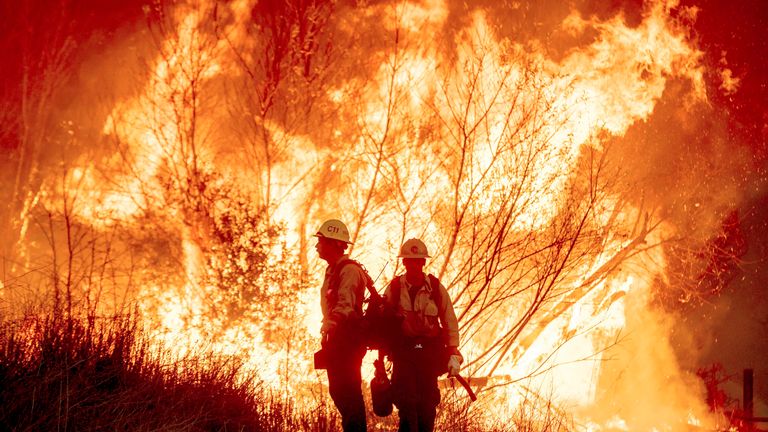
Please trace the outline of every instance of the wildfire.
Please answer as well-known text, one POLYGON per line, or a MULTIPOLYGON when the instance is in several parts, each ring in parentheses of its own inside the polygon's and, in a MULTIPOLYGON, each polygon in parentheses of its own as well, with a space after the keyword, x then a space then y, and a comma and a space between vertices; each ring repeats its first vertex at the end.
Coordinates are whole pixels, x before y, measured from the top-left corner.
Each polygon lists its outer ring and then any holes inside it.
MULTIPOLYGON (((606 143, 649 118, 671 80, 685 81, 691 87, 686 105, 707 102, 701 55, 672 16, 676 1, 647 2, 640 24, 630 26, 620 14, 605 20, 573 12, 561 21, 561 30, 575 38, 591 32, 591 40, 554 60, 541 45, 502 37, 486 12, 477 11, 448 27, 453 12, 444 0, 366 5, 338 12, 333 35, 352 45, 357 31, 373 38, 364 24, 380 21, 383 37, 372 42, 370 58, 339 58, 325 66, 317 48, 328 35, 305 36, 297 30, 261 34, 266 40, 254 40, 249 24, 253 1, 234 2, 222 10, 203 3, 176 8, 140 94, 115 103, 100 130, 122 153, 106 161, 82 161, 67 172, 69 187, 89 191, 74 210, 80 221, 96 228, 145 223, 142 216, 161 214, 167 231, 176 235, 181 278, 141 287, 139 299, 159 343, 176 347, 181 355, 202 347, 240 357, 268 383, 295 391, 319 378, 310 372, 310 354, 320 321, 316 284, 323 270, 306 243, 314 225, 326 215, 341 215, 355 232, 355 252, 375 277, 384 268, 378 287, 394 274, 396 246, 409 236, 425 238, 435 257, 429 268, 449 286, 459 312, 465 313, 463 350, 470 361, 468 373, 510 383, 497 389, 505 398, 504 416, 509 416, 522 401, 516 386, 521 383, 571 408, 585 430, 683 430, 685 423, 707 428, 716 421, 707 411, 699 383, 680 368, 668 340, 671 323, 648 308, 654 281, 664 278, 666 262, 659 248, 638 252, 638 244, 659 244, 667 233, 663 223, 647 229, 647 212, 622 201, 617 190, 603 184, 601 167, 587 163, 609 153, 606 143), (295 296, 293 340, 275 341, 255 312, 222 311, 221 286, 211 281, 211 257, 222 243, 244 244, 257 228, 246 224, 239 237, 225 230, 237 224, 211 190, 229 184, 238 195, 237 205, 264 203, 272 227, 284 224, 287 233, 266 247, 266 263, 282 262, 275 256, 294 256, 308 282, 295 296), (268 36, 305 44, 296 53, 278 52, 282 45, 268 45, 268 36), (530 303, 546 298, 522 325, 530 303), (244 81, 252 92, 242 93, 229 87, 244 81), (289 83, 270 68, 298 76, 289 83), (228 101, 250 100, 249 111, 228 101), (258 48, 274 57, 258 60, 258 48), (109 182, 97 173, 111 169, 109 182), (336 76, 334 67, 350 76, 336 76)), ((221 252, 227 265, 218 275, 230 275, 236 267, 247 275, 231 279, 246 285, 254 261, 221 252)), ((271 295, 289 289, 287 280, 265 280, 258 288, 271 295)), ((722 86, 735 89, 740 82, 725 70, 722 86)), ((256 294, 244 289, 237 293, 245 308, 256 294)))

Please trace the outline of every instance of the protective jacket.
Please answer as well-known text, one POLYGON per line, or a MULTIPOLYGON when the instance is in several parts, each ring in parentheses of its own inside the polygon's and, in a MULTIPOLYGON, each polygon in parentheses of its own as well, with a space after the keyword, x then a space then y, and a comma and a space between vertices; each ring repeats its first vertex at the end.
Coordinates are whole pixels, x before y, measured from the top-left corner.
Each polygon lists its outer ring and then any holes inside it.
POLYGON ((362 317, 363 303, 366 287, 367 274, 358 266, 343 262, 350 260, 347 254, 340 256, 338 261, 327 266, 324 280, 321 290, 321 307, 323 315, 322 332, 329 332, 345 322, 356 321, 362 317))
POLYGON ((388 302, 394 305, 402 317, 402 332, 405 337, 441 337, 447 347, 457 347, 460 343, 457 319, 451 300, 444 286, 438 282, 436 286, 432 286, 437 279, 425 276, 423 286, 413 288, 404 275, 399 275, 387 288, 384 295, 388 302), (398 290, 394 287, 399 283, 399 299, 393 299, 393 291, 398 290), (438 291, 433 293, 433 289, 438 291))

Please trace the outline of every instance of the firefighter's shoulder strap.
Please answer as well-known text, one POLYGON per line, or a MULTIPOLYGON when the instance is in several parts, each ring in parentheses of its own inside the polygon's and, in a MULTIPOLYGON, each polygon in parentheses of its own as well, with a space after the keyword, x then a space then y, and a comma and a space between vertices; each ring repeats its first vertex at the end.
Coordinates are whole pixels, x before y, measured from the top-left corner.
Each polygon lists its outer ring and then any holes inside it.
MULTIPOLYGON (((431 274, 427 274, 430 281, 431 290, 430 297, 437 307, 439 312, 442 308, 442 296, 439 290, 440 282, 438 278, 431 274)), ((399 303, 399 302, 402 285, 400 281, 400 276, 396 276, 391 282, 391 289, 390 287, 391 299, 388 300, 396 305, 399 303)))
POLYGON ((332 270, 327 293, 328 293, 328 304, 332 306, 335 305, 338 298, 338 290, 340 282, 341 272, 344 267, 348 265, 354 265, 361 269, 366 280, 366 287, 370 294, 371 298, 379 298, 379 293, 375 290, 374 283, 372 279, 363 265, 357 261, 349 258, 345 258, 336 263, 336 264, 332 270))

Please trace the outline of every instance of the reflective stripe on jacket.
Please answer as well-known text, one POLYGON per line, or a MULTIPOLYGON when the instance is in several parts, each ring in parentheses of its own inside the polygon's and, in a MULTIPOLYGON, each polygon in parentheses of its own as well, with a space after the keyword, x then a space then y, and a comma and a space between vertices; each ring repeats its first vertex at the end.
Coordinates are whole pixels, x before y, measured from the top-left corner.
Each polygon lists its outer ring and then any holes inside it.
MULTIPOLYGON (((399 275, 400 290, 398 311, 403 317, 402 329, 405 336, 410 337, 426 337, 443 336, 447 346, 458 347, 459 341, 458 323, 450 297, 444 286, 440 282, 438 287, 431 287, 430 277, 424 276, 425 283, 417 290, 413 303, 409 293, 412 286, 407 281, 405 275, 399 275), (432 298, 432 289, 437 289, 440 297, 439 306, 432 298)), ((390 302, 395 303, 392 299, 392 284, 390 283, 387 288, 384 295, 390 302)))

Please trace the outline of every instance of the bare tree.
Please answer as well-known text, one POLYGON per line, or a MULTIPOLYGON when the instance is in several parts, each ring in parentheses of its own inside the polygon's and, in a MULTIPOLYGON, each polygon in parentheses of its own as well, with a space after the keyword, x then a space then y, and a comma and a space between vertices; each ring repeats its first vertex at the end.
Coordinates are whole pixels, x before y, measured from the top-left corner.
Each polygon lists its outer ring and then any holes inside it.
MULTIPOLYGON (((359 122, 361 147, 368 156, 361 164, 346 164, 347 168, 363 170, 370 182, 356 184, 363 198, 356 209, 356 225, 370 230, 370 214, 384 214, 380 221, 399 220, 399 239, 389 237, 397 247, 408 233, 426 236, 436 250, 438 275, 454 294, 464 340, 471 340, 474 350, 469 363, 470 370, 492 375, 503 364, 514 364, 551 323, 596 289, 607 293, 606 282, 621 263, 650 247, 646 238, 659 224, 649 214, 631 208, 626 202, 610 198, 618 173, 607 170, 608 149, 573 152, 578 143, 571 142, 563 132, 568 123, 567 113, 550 90, 556 82, 522 52, 511 46, 498 47, 492 40, 480 40, 437 70, 439 86, 421 96, 421 107, 409 107, 402 95, 415 92, 416 80, 400 80, 408 85, 393 85, 406 54, 398 51, 408 43, 400 33, 388 52, 387 79, 374 81, 388 83, 376 129, 359 122), (517 54, 499 63, 499 48, 517 54), (420 131, 411 142, 404 138, 413 129, 420 131), (636 215, 634 224, 628 222, 624 213, 636 215), (623 227, 635 225, 630 233, 623 227)), ((618 297, 611 297, 600 306, 604 311, 618 297)))
POLYGON ((10 205, 0 213, 0 237, 3 241, 2 256, 15 262, 16 257, 24 257, 25 253, 15 253, 14 248, 25 245, 21 241, 29 227, 29 217, 39 192, 42 181, 44 149, 49 136, 57 133, 52 107, 58 91, 69 76, 71 59, 75 45, 71 34, 72 28, 66 0, 55 3, 43 5, 36 2, 28 2, 17 4, 6 3, 3 8, 9 30, 2 39, 4 51, 9 58, 6 70, 1 81, 2 85, 0 116, 2 149, 8 150, 0 161, 9 177, 3 176, 0 181, 7 182, 5 198, 10 205))
MULTIPOLYGON (((365 28, 360 22, 344 22, 349 8, 334 1, 288 1, 190 3, 172 7, 157 2, 149 11, 151 33, 156 39, 157 60, 147 65, 144 93, 135 103, 120 103, 110 116, 110 138, 118 153, 119 167, 106 164, 103 174, 133 199, 140 210, 129 223, 156 229, 167 242, 170 274, 184 295, 204 297, 215 321, 262 320, 266 343, 285 346, 287 351, 307 348, 295 323, 282 320, 297 311, 281 307, 306 287, 306 228, 314 219, 336 211, 351 225, 353 242, 377 246, 390 255, 411 234, 426 239, 436 263, 435 271, 455 299, 471 371, 490 375, 519 360, 550 326, 590 295, 605 298, 596 308, 603 311, 620 298, 609 294, 609 282, 619 266, 652 247, 660 219, 653 209, 635 208, 615 195, 617 172, 610 167, 610 147, 598 133, 586 144, 568 136, 568 108, 561 105, 571 88, 549 74, 520 47, 478 34, 450 35, 469 42, 447 55, 426 49, 419 31, 406 25, 401 5, 376 5, 367 20, 376 21, 393 7, 395 20, 367 39, 344 27, 365 28), (300 247, 295 255, 286 244, 277 211, 301 189, 296 215, 300 247), (315 161, 296 170, 294 164, 300 153, 312 153, 315 161), (197 263, 184 262, 185 254, 196 253, 197 263), (134 179, 132 191, 121 179, 134 179)), ((81 185, 65 172, 54 190, 62 203, 60 214, 45 206, 38 207, 53 253, 54 284, 66 294, 63 302, 70 308, 72 287, 86 286, 100 293, 99 278, 113 270, 114 248, 137 246, 75 218, 81 185), (74 258, 90 254, 91 263, 74 258)), ((44 106, 67 63, 53 54, 51 82, 40 80, 41 89, 23 88, 14 169, 13 208, 7 217, 17 233, 35 201, 40 177, 37 159, 48 134, 40 128, 49 122, 44 106)), ((149 242, 119 223, 110 228, 149 242)), ((58 53, 65 58, 68 45, 60 41, 58 53)), ((559 329, 563 341, 573 336, 568 329, 559 329)), ((547 357, 537 370, 549 368, 547 357)))
MULTIPOLYGON (((326 33, 326 23, 333 9, 333 1, 267 1, 256 3, 243 10, 229 9, 225 2, 218 6, 217 35, 228 46, 224 58, 231 56, 236 73, 234 81, 226 83, 230 130, 242 145, 237 148, 246 152, 246 159, 239 158, 237 162, 245 162, 257 183, 254 192, 258 194, 259 205, 267 209, 278 206, 285 197, 275 193, 277 179, 274 175, 275 167, 288 161, 296 145, 296 135, 307 133, 315 101, 324 89, 323 81, 326 77, 329 46, 326 33)), ((280 185, 280 194, 285 194, 286 185, 280 185)))

